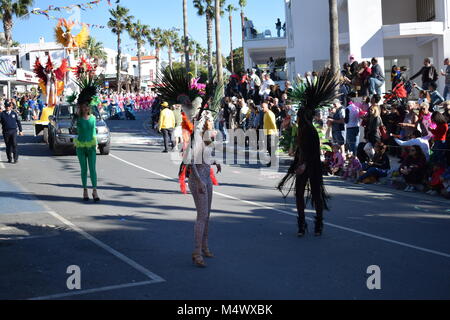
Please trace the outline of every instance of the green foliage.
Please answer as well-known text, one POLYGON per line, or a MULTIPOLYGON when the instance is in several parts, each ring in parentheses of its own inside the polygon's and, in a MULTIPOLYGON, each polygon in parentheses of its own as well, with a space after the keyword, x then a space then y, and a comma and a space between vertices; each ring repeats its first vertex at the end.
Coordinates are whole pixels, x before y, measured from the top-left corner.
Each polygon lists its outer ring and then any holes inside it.
POLYGON ((287 62, 286 58, 279 58, 275 60, 275 67, 284 67, 287 62))
MULTIPOLYGON (((199 82, 204 83, 208 80, 208 72, 207 68, 200 64, 197 64, 197 77, 201 77, 200 78, 199 82)), ((186 70, 185 65, 184 63, 178 62, 174 62, 172 68, 175 70, 181 70, 185 71, 186 70)), ((193 73, 195 70, 195 65, 193 61, 191 61, 191 72, 193 73)))
POLYGON ((314 126, 316 129, 318 133, 320 140, 321 146, 321 150, 328 152, 331 152, 332 150, 332 149, 327 143, 331 142, 327 139, 325 139, 325 135, 319 125, 315 124, 314 126))
MULTIPOLYGON (((233 50, 233 55, 234 69, 236 73, 244 72, 245 71, 244 60, 244 52, 242 47, 233 50)), ((226 67, 231 73, 231 55, 226 58, 226 67)))
POLYGON ((113 33, 119 36, 121 34, 126 30, 130 28, 131 22, 131 21, 134 17, 129 15, 129 9, 126 8, 118 5, 116 9, 110 9, 109 12, 111 16, 107 24, 108 28, 110 28, 112 32, 113 33))

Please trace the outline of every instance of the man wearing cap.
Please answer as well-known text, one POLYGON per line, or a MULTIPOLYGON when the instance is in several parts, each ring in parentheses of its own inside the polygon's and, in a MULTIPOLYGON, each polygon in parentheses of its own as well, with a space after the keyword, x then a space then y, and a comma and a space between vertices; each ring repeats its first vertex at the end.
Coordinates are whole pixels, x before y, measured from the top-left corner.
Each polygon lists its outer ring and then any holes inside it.
POLYGON ((174 150, 173 133, 175 126, 175 116, 172 110, 170 110, 169 105, 167 102, 163 102, 161 105, 162 109, 163 108, 160 114, 159 125, 158 124, 159 131, 163 134, 164 144, 165 149, 164 149, 163 153, 167 153, 169 152, 168 147, 169 140, 174 150))
POLYGON ((22 126, 20 120, 16 112, 12 111, 13 106, 11 102, 7 102, 5 105, 5 110, 0 115, 0 122, 2 126, 2 130, 4 139, 6 146, 6 150, 8 161, 10 164, 14 159, 14 163, 17 163, 19 158, 17 151, 17 131, 19 128, 19 135, 23 137, 22 126))

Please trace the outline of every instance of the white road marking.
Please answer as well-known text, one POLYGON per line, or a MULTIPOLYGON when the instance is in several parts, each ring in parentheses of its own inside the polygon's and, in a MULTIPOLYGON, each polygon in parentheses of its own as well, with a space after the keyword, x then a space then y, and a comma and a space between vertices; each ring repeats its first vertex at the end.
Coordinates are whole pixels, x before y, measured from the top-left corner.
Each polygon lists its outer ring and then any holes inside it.
POLYGON ((155 284, 160 282, 161 281, 148 281, 132 283, 120 285, 110 286, 92 289, 83 290, 75 291, 69 293, 65 293, 46 296, 33 298, 27 300, 49 300, 65 298, 73 296, 89 294, 95 293, 115 290, 128 288, 148 285, 155 284))
MULTIPOLYGON (((145 285, 164 282, 166 281, 161 277, 150 271, 141 265, 109 246, 83 230, 82 229, 49 208, 45 203, 34 196, 30 194, 30 198, 32 198, 41 205, 49 211, 47 213, 55 218, 78 233, 85 238, 114 256, 123 262, 127 264, 136 270, 148 277, 151 281, 142 282, 134 284, 127 284, 119 286, 114 286, 95 289, 75 292, 64 294, 59 294, 54 298, 96 292, 118 289, 132 286, 141 285, 145 285)), ((44 297, 44 299, 51 299, 47 297, 44 297)), ((22 187, 23 191, 27 189, 22 187)))
POLYGON ((0 143, 0 169, 5 169, 5 167, 3 163, 2 157, 2 153, 3 153, 5 148, 5 144, 4 143, 0 143))
MULTIPOLYGON (((346 231, 363 236, 370 238, 380 240, 389 243, 409 248, 428 253, 440 256, 447 258, 450 258, 450 254, 417 246, 387 238, 364 232, 354 229, 329 223, 325 223, 325 225, 341 230, 346 231)), ((282 214, 297 217, 297 214, 289 212, 272 207, 267 206, 251 201, 243 200, 236 197, 217 192, 213 193, 219 196, 255 206, 276 212, 282 214)), ((124 163, 157 176, 161 177, 174 182, 177 182, 177 179, 171 178, 167 176, 151 170, 147 169, 125 160, 111 154, 110 156, 124 163)), ((311 222, 314 219, 308 218, 311 222)))
POLYGON ((152 280, 160 282, 164 282, 165 280, 129 258, 104 243, 86 232, 68 220, 61 216, 55 212, 50 210, 49 213, 51 215, 55 218, 71 228, 78 233, 95 244, 103 249, 113 255, 120 260, 124 262, 145 275, 152 280))

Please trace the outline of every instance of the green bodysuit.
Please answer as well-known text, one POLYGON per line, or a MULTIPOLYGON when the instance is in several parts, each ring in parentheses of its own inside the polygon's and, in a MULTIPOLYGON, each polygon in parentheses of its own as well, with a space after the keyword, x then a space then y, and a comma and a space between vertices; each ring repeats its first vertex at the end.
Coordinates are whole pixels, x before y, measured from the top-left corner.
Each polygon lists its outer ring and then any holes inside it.
POLYGON ((87 182, 88 166, 89 168, 90 176, 93 188, 96 189, 97 187, 96 160, 97 139, 96 138, 96 118, 92 114, 88 120, 81 118, 77 119, 77 127, 78 137, 75 141, 75 145, 81 169, 81 176, 82 180, 83 188, 87 189, 87 182))

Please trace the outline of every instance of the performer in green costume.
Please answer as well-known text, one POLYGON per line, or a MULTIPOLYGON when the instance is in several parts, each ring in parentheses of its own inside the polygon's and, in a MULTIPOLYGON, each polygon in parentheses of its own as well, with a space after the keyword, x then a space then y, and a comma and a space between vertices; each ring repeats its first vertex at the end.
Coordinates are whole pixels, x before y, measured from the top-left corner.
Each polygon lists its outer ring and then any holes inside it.
POLYGON ((95 202, 100 201, 97 190, 96 156, 97 152, 96 125, 96 118, 92 113, 92 102, 96 100, 96 96, 98 87, 98 79, 88 77, 78 83, 81 89, 78 99, 79 112, 76 124, 78 136, 75 142, 76 152, 80 163, 82 184, 84 189, 83 196, 84 201, 89 201, 88 190, 87 186, 88 168, 93 189, 93 197, 95 202))

